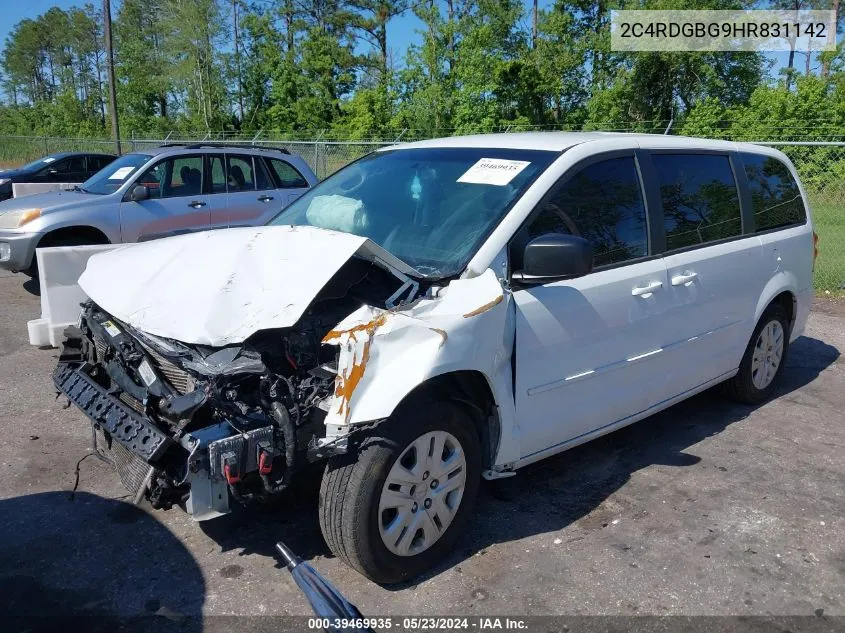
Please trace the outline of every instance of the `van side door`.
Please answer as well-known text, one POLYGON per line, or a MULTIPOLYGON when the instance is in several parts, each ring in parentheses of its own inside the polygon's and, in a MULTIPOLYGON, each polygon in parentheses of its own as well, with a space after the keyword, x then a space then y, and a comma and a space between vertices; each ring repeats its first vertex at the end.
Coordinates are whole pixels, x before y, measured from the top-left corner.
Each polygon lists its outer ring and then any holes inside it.
POLYGON ((665 240, 664 257, 669 279, 669 290, 673 300, 672 317, 665 324, 672 338, 667 353, 676 360, 665 378, 667 387, 676 395, 727 375, 738 367, 754 327, 755 307, 767 280, 760 241, 748 228, 748 209, 744 209, 740 187, 745 181, 736 154, 724 151, 655 151, 649 153, 660 192, 665 240))
POLYGON ((583 236, 594 245, 594 271, 580 278, 527 287, 512 287, 516 307, 515 392, 516 417, 520 425, 520 451, 522 459, 573 442, 601 429, 624 421, 657 403, 666 369, 663 353, 665 323, 672 305, 663 258, 650 254, 651 233, 639 164, 633 151, 595 157, 572 168, 559 181, 512 240, 509 254, 511 270, 519 270, 525 243, 540 235, 556 232, 583 236))

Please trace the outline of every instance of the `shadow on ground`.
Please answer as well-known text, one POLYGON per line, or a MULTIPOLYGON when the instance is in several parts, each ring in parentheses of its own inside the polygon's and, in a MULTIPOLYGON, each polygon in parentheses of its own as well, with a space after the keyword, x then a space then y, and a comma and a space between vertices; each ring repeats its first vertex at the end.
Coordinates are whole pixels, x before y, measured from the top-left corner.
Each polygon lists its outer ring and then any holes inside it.
POLYGON ((130 630, 197 632, 202 630, 201 612, 205 593, 205 584, 201 572, 192 555, 169 530, 143 511, 131 504, 79 492, 71 502, 68 492, 50 492, 0 500, 0 618, 3 631, 60 631, 83 630, 87 632, 130 630))
MULTIPOLYGON (((490 484, 482 489, 472 530, 460 539, 453 555, 421 578, 388 588, 399 590, 407 588, 438 574, 493 544, 559 530, 587 516, 609 496, 625 484, 633 473, 650 465, 693 466, 701 459, 683 451, 746 417, 757 407, 739 405, 724 398, 714 389, 698 395, 640 422, 522 470, 512 480, 518 489, 512 500, 505 501, 492 494, 490 484), (512 520, 516 511, 520 520, 512 520)), ((316 494, 308 490, 279 508, 244 509, 201 526, 224 550, 241 549, 243 554, 273 555, 272 548, 275 539, 282 538, 304 558, 331 555, 322 538, 317 520, 316 494)), ((801 336, 790 347, 788 361, 779 379, 776 397, 782 397, 808 384, 839 357, 838 349, 816 339, 801 336)), ((603 518, 591 516, 589 520, 600 522, 603 518)))
POLYGON ((40 296, 40 283, 38 277, 27 277, 21 286, 30 294, 36 296, 40 296))

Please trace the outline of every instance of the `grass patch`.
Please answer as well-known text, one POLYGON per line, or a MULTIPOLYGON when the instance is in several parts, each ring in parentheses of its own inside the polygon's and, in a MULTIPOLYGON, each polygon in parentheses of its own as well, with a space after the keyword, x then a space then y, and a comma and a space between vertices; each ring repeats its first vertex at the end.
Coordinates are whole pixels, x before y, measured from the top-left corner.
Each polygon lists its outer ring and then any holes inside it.
POLYGON ((819 255, 815 265, 814 286, 816 290, 841 291, 845 280, 845 208, 842 204, 826 203, 813 203, 811 198, 811 208, 815 229, 819 237, 819 255))

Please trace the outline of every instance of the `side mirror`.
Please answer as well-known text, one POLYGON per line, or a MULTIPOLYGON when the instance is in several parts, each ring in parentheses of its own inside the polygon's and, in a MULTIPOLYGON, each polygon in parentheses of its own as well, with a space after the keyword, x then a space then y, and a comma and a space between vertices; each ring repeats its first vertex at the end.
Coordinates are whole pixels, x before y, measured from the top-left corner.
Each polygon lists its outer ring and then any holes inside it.
POLYGON ((588 274, 593 269, 593 252, 591 243, 578 236, 554 233, 548 233, 533 239, 526 245, 523 256, 523 270, 512 273, 513 280, 525 284, 540 284, 579 277, 588 274))
POLYGON ((150 192, 147 186, 143 185, 135 185, 127 198, 131 201, 139 202, 150 198, 150 192))
POLYGON ((52 177, 56 177, 58 174, 58 170, 55 168, 50 168, 47 170, 47 174, 52 177))

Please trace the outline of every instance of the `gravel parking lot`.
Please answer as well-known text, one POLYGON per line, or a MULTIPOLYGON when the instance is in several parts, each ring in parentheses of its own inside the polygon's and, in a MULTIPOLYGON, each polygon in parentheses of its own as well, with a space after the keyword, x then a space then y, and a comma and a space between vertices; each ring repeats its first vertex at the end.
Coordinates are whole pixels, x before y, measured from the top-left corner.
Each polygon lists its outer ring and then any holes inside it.
POLYGON ((50 376, 58 351, 32 348, 26 338, 26 321, 39 315, 38 298, 23 275, 0 274, 0 594, 7 613, 163 614, 311 614, 307 604, 273 556, 273 543, 282 538, 343 590, 364 614, 516 614, 845 615, 845 365, 839 351, 845 349, 845 303, 817 301, 805 335, 793 345, 776 400, 757 408, 733 405, 710 391, 633 426, 530 468, 508 482, 509 501, 483 491, 472 528, 446 563, 415 583, 386 589, 373 584, 332 558, 319 533, 315 498, 304 494, 278 506, 239 512, 205 524, 195 524, 179 510, 164 512, 134 507, 109 467, 93 458, 80 463, 78 493, 71 499, 77 461, 89 452, 91 430, 83 414, 56 399, 50 376))

